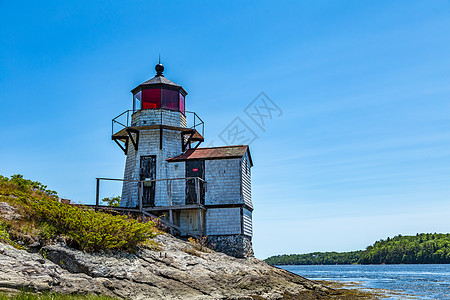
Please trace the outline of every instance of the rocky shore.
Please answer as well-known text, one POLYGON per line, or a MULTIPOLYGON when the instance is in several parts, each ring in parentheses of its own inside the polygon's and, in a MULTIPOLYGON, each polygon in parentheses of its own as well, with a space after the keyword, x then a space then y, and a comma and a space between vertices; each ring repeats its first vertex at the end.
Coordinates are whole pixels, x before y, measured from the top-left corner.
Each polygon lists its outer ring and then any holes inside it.
MULTIPOLYGON (((90 253, 69 247, 63 241, 47 245, 43 245, 33 237, 29 237, 28 246, 29 251, 18 249, 8 244, 0 242, 0 292, 15 293, 25 290, 37 293, 80 294, 98 294, 125 299, 331 299, 346 299, 367 298, 368 294, 344 289, 333 289, 284 270, 273 267, 255 258, 239 259, 209 249, 194 243, 178 239, 168 234, 161 234, 156 237, 150 247, 141 247, 133 254, 118 250, 90 253)), ((0 201, 0 215, 3 220, 20 220, 21 216, 15 208, 6 203, 0 201)))
POLYGON ((28 252, 0 243, 0 290, 10 292, 25 289, 37 292, 74 293, 96 293, 130 299, 320 299, 334 294, 332 290, 324 286, 288 272, 272 267, 257 259, 238 259, 212 251, 204 252, 194 249, 191 243, 180 240, 168 235, 159 235, 156 240, 161 244, 159 251, 141 249, 133 255, 123 252, 107 253, 87 253, 70 248, 63 244, 48 245, 41 249, 41 254, 28 252))

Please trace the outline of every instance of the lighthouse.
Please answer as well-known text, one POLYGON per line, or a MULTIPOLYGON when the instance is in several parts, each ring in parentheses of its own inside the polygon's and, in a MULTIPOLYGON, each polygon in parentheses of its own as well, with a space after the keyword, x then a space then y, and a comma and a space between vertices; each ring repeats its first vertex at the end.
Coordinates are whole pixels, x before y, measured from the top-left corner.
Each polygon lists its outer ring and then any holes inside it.
POLYGON ((131 90, 133 96, 132 108, 113 119, 112 139, 123 151, 126 157, 120 208, 125 209, 139 208, 142 213, 161 217, 171 229, 173 233, 182 236, 194 235, 206 237, 215 249, 236 257, 248 257, 253 255, 252 244, 252 220, 253 206, 251 196, 251 168, 253 164, 248 145, 238 145, 202 148, 198 146, 204 141, 204 121, 194 112, 186 111, 186 89, 164 77, 164 66, 159 62, 155 67, 156 75, 131 90))

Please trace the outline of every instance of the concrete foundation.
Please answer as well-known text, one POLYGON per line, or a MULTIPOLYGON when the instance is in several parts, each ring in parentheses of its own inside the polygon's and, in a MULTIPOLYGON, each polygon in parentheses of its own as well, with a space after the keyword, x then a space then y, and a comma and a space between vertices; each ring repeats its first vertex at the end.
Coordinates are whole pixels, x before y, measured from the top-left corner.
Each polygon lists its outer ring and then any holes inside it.
POLYGON ((246 258, 254 256, 252 245, 252 240, 251 236, 241 235, 217 235, 213 236, 208 236, 207 240, 211 247, 215 250, 237 258, 246 258))

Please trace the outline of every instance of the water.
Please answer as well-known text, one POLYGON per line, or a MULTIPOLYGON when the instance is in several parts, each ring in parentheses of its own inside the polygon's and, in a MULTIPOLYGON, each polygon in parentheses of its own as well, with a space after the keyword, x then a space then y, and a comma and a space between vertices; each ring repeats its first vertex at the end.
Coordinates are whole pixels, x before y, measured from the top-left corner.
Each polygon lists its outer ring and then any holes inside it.
MULTIPOLYGON (((367 288, 386 289, 415 296, 415 299, 450 299, 450 265, 442 265, 433 264, 429 265, 320 265, 278 266, 282 268, 312 280, 325 280, 345 282, 359 282, 363 288, 367 288)), ((407 296, 394 296, 389 299, 397 299, 408 298, 407 296)))

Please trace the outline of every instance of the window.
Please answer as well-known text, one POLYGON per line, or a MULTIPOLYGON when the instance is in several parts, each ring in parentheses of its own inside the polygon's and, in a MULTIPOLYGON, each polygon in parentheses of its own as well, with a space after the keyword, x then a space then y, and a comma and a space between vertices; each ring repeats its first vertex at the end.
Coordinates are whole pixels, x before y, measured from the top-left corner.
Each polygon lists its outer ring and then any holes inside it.
POLYGON ((179 97, 179 109, 184 115, 185 113, 185 98, 180 92, 179 97))
POLYGON ((142 92, 141 91, 137 93, 136 93, 133 98, 133 111, 136 111, 141 109, 142 92))
POLYGON ((175 91, 162 89, 161 93, 162 101, 162 107, 165 108, 172 110, 179 110, 179 99, 178 95, 179 95, 178 91, 175 91))
POLYGON ((163 89, 145 89, 135 94, 134 97, 133 108, 135 111, 141 109, 152 109, 163 108, 177 111, 181 111, 184 115, 185 111, 185 98, 178 91, 163 89))
POLYGON ((148 109, 161 108, 161 89, 148 89, 143 91, 142 109, 148 109))

